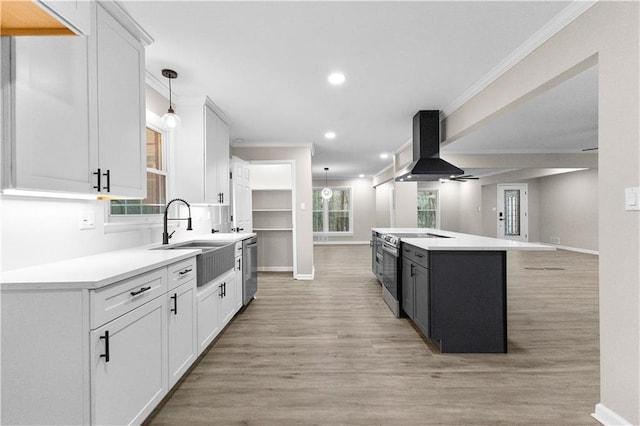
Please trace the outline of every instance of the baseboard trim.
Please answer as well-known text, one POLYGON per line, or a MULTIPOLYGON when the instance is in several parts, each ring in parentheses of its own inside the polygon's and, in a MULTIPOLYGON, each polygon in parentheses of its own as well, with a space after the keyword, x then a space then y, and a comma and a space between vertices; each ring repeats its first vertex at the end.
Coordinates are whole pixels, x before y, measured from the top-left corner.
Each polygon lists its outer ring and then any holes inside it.
POLYGON ((348 241, 331 240, 327 241, 313 241, 314 246, 315 245, 369 245, 371 241, 348 241))
POLYGON ((293 272, 293 267, 289 267, 285 266, 281 267, 261 266, 263 267, 259 267, 256 269, 260 272, 293 272))
POLYGON ((619 426, 623 426, 632 425, 632 423, 628 421, 621 416, 616 413, 602 404, 603 403, 598 403, 595 407, 595 412, 590 415, 599 422, 604 425, 619 426))
POLYGON ((312 269, 312 273, 310 274, 297 274, 295 277, 296 280, 314 280, 315 274, 315 266, 313 266, 312 269))
POLYGON ((559 249, 570 251, 578 252, 582 253, 595 255, 599 255, 599 251, 595 250, 585 249, 567 246, 559 245, 550 243, 542 242, 537 243, 540 244, 545 245, 559 249))

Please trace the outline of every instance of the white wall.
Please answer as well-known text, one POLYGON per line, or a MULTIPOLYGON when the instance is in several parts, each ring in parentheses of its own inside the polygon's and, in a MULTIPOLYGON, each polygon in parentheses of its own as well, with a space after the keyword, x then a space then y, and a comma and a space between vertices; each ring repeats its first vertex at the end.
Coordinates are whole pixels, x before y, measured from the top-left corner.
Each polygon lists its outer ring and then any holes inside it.
MULTIPOLYGON (((162 228, 160 224, 153 228, 123 232, 105 232, 104 221, 107 201, 96 201, 48 199, 29 197, 1 196, 0 201, 2 238, 1 247, 2 271, 58 261, 115 250, 162 242, 162 228), (86 230, 79 230, 80 212, 94 212, 96 229, 86 230)), ((220 222, 219 213, 214 209, 210 220, 209 207, 192 207, 193 231, 185 231, 186 222, 171 222, 171 227, 176 230, 172 242, 195 235, 210 232, 212 223, 220 222), (173 228, 179 223, 180 228, 173 228)), ((180 214, 186 215, 186 211, 180 214)))
MULTIPOLYGON (((376 192, 372 185, 371 179, 359 178, 360 179, 340 180, 329 180, 327 185, 335 187, 352 187, 353 219, 353 236, 346 236, 314 237, 314 241, 339 241, 368 242, 371 238, 371 228, 376 227, 376 192)), ((324 187, 326 181, 322 180, 313 181, 313 188, 319 188, 324 187)))
POLYGON ((394 186, 393 182, 387 182, 375 187, 375 228, 387 228, 391 226, 390 216, 391 214, 391 206, 390 197, 394 186))
POLYGON ((395 227, 404 228, 413 228, 417 227, 417 182, 395 182, 395 221, 396 219, 395 227))
POLYGON ((550 236, 560 237, 560 245, 598 251, 598 169, 583 171, 556 175, 538 179, 540 191, 540 203, 541 207, 539 219, 540 227, 540 242, 550 243, 550 236))

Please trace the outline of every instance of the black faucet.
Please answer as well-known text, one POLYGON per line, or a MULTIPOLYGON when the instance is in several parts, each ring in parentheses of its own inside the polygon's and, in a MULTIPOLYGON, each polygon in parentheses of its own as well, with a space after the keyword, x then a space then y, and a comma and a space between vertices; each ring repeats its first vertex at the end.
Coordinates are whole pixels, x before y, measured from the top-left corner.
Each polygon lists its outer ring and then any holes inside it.
POLYGON ((186 230, 191 232, 192 228, 192 221, 190 207, 189 203, 182 199, 177 198, 170 201, 167 205, 164 212, 164 225, 163 240, 162 244, 164 245, 168 244, 169 240, 175 231, 172 232, 170 236, 168 233, 168 225, 167 227, 168 220, 187 220, 187 226, 186 230), (187 219, 181 218, 168 218, 168 213, 169 207, 174 201, 179 201, 185 204, 188 208, 189 212, 189 216, 187 219))

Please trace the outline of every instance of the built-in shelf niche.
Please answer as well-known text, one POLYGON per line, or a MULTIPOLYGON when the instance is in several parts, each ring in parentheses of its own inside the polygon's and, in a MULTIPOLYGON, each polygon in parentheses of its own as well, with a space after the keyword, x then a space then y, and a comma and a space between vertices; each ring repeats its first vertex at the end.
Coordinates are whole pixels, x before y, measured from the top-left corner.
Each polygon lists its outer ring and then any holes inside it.
POLYGON ((258 271, 293 271, 293 257, 295 242, 293 234, 295 225, 293 206, 292 164, 288 163, 251 163, 252 211, 253 229, 258 235, 258 271))

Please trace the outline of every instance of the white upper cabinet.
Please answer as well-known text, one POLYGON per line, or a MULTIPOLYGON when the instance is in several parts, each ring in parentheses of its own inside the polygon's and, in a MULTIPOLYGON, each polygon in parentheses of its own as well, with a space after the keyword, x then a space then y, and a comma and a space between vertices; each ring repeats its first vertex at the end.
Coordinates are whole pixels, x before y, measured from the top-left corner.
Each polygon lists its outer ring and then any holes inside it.
POLYGON ((178 189, 177 196, 183 198, 190 203, 217 205, 229 205, 229 132, 227 124, 216 114, 210 100, 204 99, 185 101, 179 104, 176 110, 182 120, 182 125, 178 134, 178 141, 176 149, 176 156, 178 180, 178 189))
MULTIPOLYGON (((142 44, 102 7, 90 2, 92 13, 92 31, 90 37, 26 37, 13 39, 11 48, 2 50, 3 63, 10 57, 11 71, 8 78, 3 72, 3 99, 8 108, 3 114, 3 134, 12 136, 5 138, 3 189, 35 190, 142 198, 146 196, 144 73, 144 49, 142 44)), ((3 48, 11 43, 3 40, 3 48)))
POLYGON ((80 35, 89 35, 91 26, 90 23, 90 14, 91 10, 89 1, 85 0, 35 0, 35 3, 68 28, 80 35))
POLYGON ((21 189, 29 189, 77 192, 90 192, 92 185, 92 173, 89 120, 88 73, 88 52, 87 39, 78 37, 16 37, 11 50, 14 69, 13 89, 15 102, 14 113, 15 124, 12 148, 15 161, 13 169, 13 184, 5 185, 21 189))
POLYGON ((97 111, 99 158, 102 192, 124 196, 144 198, 146 194, 146 173, 145 118, 144 70, 145 62, 144 50, 141 44, 108 13, 98 6, 97 15, 96 39, 97 77, 97 111))
POLYGON ((213 154, 217 160, 217 173, 216 192, 220 198, 220 204, 226 205, 230 205, 230 158, 229 135, 229 129, 226 123, 219 118, 218 117, 217 124, 216 141, 213 154))

